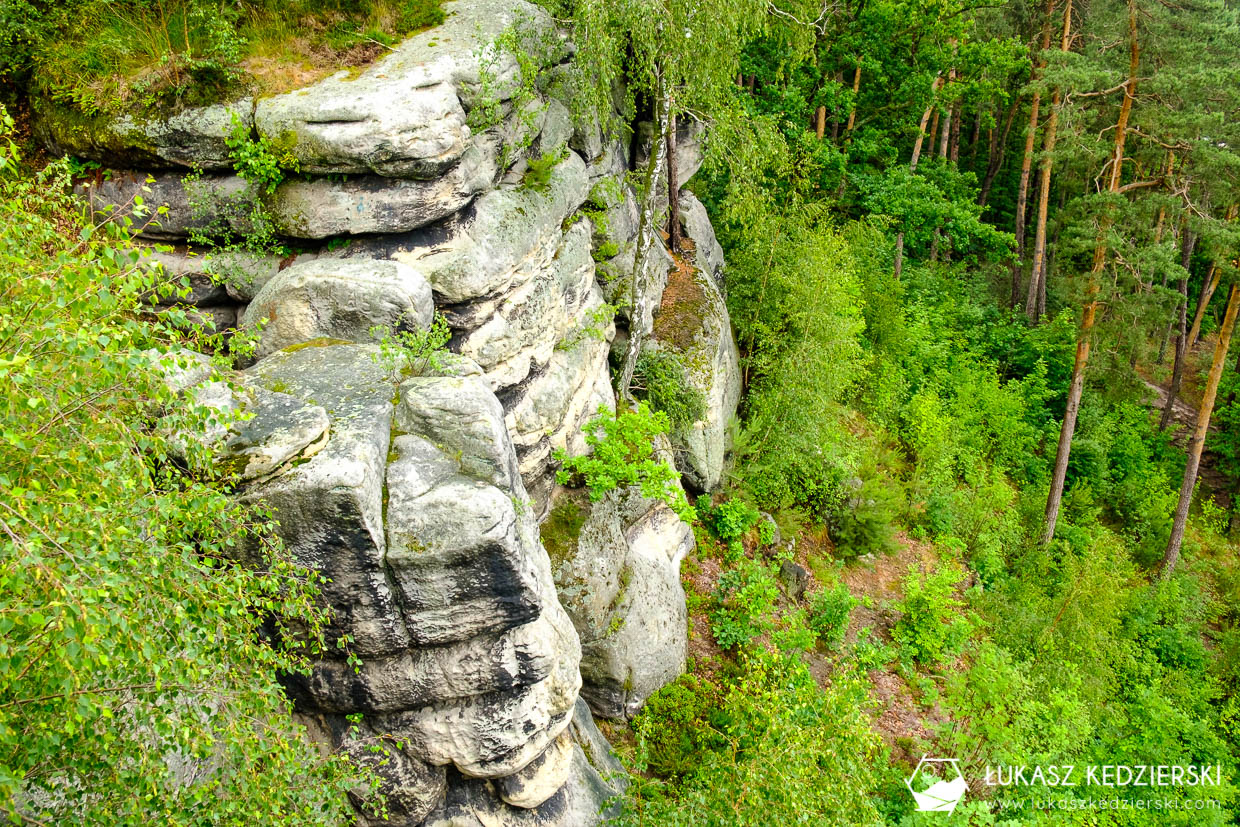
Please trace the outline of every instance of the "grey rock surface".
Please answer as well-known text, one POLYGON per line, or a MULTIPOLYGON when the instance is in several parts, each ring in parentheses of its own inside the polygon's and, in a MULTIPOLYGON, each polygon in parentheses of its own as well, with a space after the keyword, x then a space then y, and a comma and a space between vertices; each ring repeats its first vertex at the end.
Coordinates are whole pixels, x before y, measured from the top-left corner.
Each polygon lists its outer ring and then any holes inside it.
POLYGON ((70 112, 61 106, 44 101, 35 101, 35 134, 57 154, 67 154, 112 165, 141 166, 154 169, 165 168, 199 169, 209 171, 230 169, 232 163, 226 141, 238 125, 247 132, 252 126, 254 101, 250 98, 244 98, 233 102, 202 107, 189 107, 167 117, 137 116, 133 114, 86 116, 70 112))
POLYGON ((247 309, 242 329, 261 328, 256 354, 261 357, 281 349, 318 339, 337 339, 352 342, 366 342, 377 338, 371 331, 375 326, 391 333, 426 330, 430 325, 434 310, 430 286, 418 272, 398 262, 382 260, 321 258, 294 264, 280 271, 263 286, 247 309))
POLYGON ((614 490, 596 503, 582 503, 577 495, 565 494, 554 506, 544 528, 560 598, 582 638, 582 695, 596 714, 610 718, 632 717, 651 694, 684 672, 687 653, 687 609, 678 566, 695 541, 690 527, 662 502, 644 498, 635 490, 614 490))
MULTIPOLYGON (((442 25, 404 40, 394 51, 355 76, 343 71, 314 85, 258 101, 254 120, 259 133, 296 157, 301 171, 318 174, 368 174, 425 180, 442 178, 463 161, 476 136, 469 125, 469 110, 478 105, 498 106, 513 95, 521 82, 519 63, 509 50, 497 48, 496 40, 516 22, 530 42, 543 38, 559 43, 548 14, 535 5, 519 0, 475 0, 448 7, 448 17, 442 25)), ((546 60, 553 59, 559 48, 545 51, 546 60)), ((532 49, 532 54, 545 55, 542 49, 532 49)))
POLYGON ((394 384, 391 377, 372 357, 379 349, 372 345, 335 345, 275 353, 246 371, 255 383, 323 408, 330 418, 330 436, 326 445, 306 462, 244 492, 241 499, 268 507, 279 523, 278 533, 296 561, 329 578, 321 590, 321 599, 334 610, 327 630, 329 651, 335 651, 341 636, 351 636, 350 650, 363 658, 391 655, 407 650, 411 643, 385 562, 386 542, 383 527, 385 468, 389 448, 394 384))

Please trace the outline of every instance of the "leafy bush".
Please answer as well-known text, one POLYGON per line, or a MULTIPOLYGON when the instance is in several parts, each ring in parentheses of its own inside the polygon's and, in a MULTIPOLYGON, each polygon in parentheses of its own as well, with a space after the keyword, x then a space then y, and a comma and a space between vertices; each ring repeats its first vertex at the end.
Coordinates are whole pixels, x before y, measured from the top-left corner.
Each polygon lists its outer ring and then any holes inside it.
POLYGON ((831 647, 837 647, 842 643, 852 610, 861 602, 853 597, 844 583, 837 583, 834 587, 821 589, 811 597, 809 613, 809 624, 822 642, 831 647))
POLYGON ((744 557, 736 566, 723 572, 719 578, 715 594, 716 607, 711 616, 711 630, 717 642, 725 649, 745 646, 774 625, 773 610, 779 594, 777 575, 770 567, 744 557))
POLYGON ((0 6, 0 75, 31 79, 40 93, 87 115, 133 110, 165 109, 213 102, 272 84, 288 83, 281 75, 302 76, 307 68, 326 70, 368 61, 404 36, 444 21, 440 0, 254 0, 242 4, 218 0, 67 0, 53 4, 10 0, 0 6))
POLYGON ((936 664, 959 653, 974 626, 970 617, 961 613, 964 603, 954 597, 954 592, 963 575, 955 566, 945 565, 923 576, 913 564, 903 581, 904 598, 895 605, 902 615, 892 630, 892 637, 917 663, 936 664))
POLYGON ((633 722, 633 729, 638 739, 647 769, 665 778, 688 775, 703 761, 705 751, 720 745, 710 718, 717 714, 721 700, 715 687, 692 675, 682 675, 650 697, 633 722))
POLYGON ((839 555, 846 559, 869 553, 885 553, 894 550, 895 523, 904 505, 901 487, 897 481, 878 471, 870 462, 863 465, 861 478, 850 481, 851 485, 845 487, 849 494, 842 504, 833 510, 830 521, 831 535, 839 555))
POLYGON ((702 391, 688 384, 684 366, 676 355, 667 350, 642 350, 637 361, 635 371, 634 390, 656 410, 666 413, 673 430, 685 429, 706 416, 706 403, 702 391))
POLYGON ((747 355, 745 369, 750 384, 744 426, 736 444, 737 467, 743 469, 744 483, 760 507, 769 511, 801 505, 820 520, 842 501, 841 482, 848 477, 855 458, 852 438, 842 426, 842 402, 862 373, 863 363, 858 338, 862 325, 858 287, 858 265, 848 240, 826 222, 817 222, 813 215, 769 216, 741 229, 721 228, 721 237, 729 254, 727 302, 739 344, 747 355))
POLYGON ((565 158, 568 150, 564 147, 537 158, 528 158, 527 163, 527 169, 522 176, 522 184, 525 188, 539 192, 545 192, 549 191, 552 171, 565 158))
POLYGON ((399 15, 397 21, 397 29, 402 33, 412 33, 420 30, 438 25, 444 21, 445 14, 441 6, 441 0, 403 0, 399 7, 399 15))
POLYGON ((379 341, 380 351, 374 355, 375 361, 385 365, 391 374, 401 373, 406 376, 420 376, 443 369, 448 342, 451 338, 451 330, 445 317, 441 313, 436 313, 429 328, 417 331, 399 330, 394 332, 385 326, 373 326, 369 331, 371 337, 379 341))
POLYGON ((651 411, 646 403, 640 402, 636 409, 616 413, 601 405, 597 415, 583 430, 590 453, 572 458, 562 449, 557 449, 553 457, 563 466, 557 473, 557 481, 566 485, 579 475, 588 487, 591 500, 598 501, 608 492, 618 487, 638 485, 643 496, 663 501, 688 523, 696 517, 679 483, 679 475, 669 462, 655 457, 654 440, 667 432, 668 422, 665 414, 651 411))
MULTIPOLYGON (((827 688, 820 688, 800 656, 761 649, 741 655, 739 672, 717 700, 709 689, 705 701, 685 701, 679 708, 692 711, 710 703, 718 709, 706 719, 715 731, 705 741, 711 748, 692 753, 693 770, 675 786, 634 775, 619 825, 717 825, 724 827, 765 824, 816 824, 882 823, 870 795, 878 781, 876 769, 887 762, 881 741, 869 726, 865 680, 853 672, 838 673, 827 688)), ((701 725, 703 715, 686 716, 692 729, 701 725)), ((658 734, 663 742, 678 742, 679 735, 658 734)))
POLYGON ((725 501, 716 506, 711 505, 709 497, 703 496, 698 499, 698 516, 722 542, 728 543, 738 540, 760 519, 760 514, 754 507, 739 499, 733 498, 725 501))
POLYGON ((271 194, 284 180, 289 171, 297 172, 297 159, 288 153, 277 154, 267 136, 253 138, 246 127, 234 112, 232 130, 226 141, 230 159, 237 174, 260 194, 271 194))
POLYGON ((11 154, 0 165, 0 264, 7 276, 0 311, 0 524, 0 812, 16 823, 93 824, 184 823, 341 824, 349 818, 346 791, 366 783, 337 756, 322 756, 293 722, 277 674, 306 670, 305 655, 322 643, 323 611, 316 604, 317 582, 278 546, 267 519, 232 500, 212 457, 196 443, 178 444, 169 434, 229 422, 166 386, 163 371, 188 366, 177 354, 181 337, 202 335, 182 312, 152 320, 140 313, 142 297, 168 285, 131 244, 120 220, 92 226, 69 195, 67 164, 54 164, 34 178, 14 177, 11 154), (294 646, 286 619, 309 633, 308 648, 294 646))

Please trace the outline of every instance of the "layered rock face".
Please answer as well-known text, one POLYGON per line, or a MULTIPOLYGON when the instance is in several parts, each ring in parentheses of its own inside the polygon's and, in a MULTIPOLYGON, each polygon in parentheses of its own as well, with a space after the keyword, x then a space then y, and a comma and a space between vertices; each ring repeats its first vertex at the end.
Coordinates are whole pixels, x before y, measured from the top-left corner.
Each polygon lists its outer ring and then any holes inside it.
MULTIPOLYGON (((685 668, 686 613, 678 568, 693 534, 665 505, 619 490, 595 504, 555 486, 555 449, 585 452, 582 428, 601 407, 614 407, 608 360, 634 262, 638 205, 624 178, 629 157, 645 153, 640 135, 633 148, 573 123, 567 107, 521 77, 519 61, 495 41, 519 29, 550 75, 567 51, 549 16, 521 0, 459 0, 445 25, 412 38, 371 67, 280 96, 185 111, 164 120, 121 119, 74 132, 46 119, 39 128, 54 147, 123 167, 88 189, 96 205, 125 205, 136 195, 169 208, 142 235, 174 246, 150 260, 191 283, 189 296, 152 295, 152 304, 187 303, 219 328, 249 331, 257 343, 251 366, 229 377, 212 376, 202 364, 175 381, 206 404, 248 414, 237 425, 205 434, 236 476, 240 497, 269 509, 293 557, 323 576, 322 599, 331 609, 327 654, 307 674, 284 677, 299 717, 323 748, 344 752, 381 778, 386 810, 363 789, 351 794, 363 825, 589 825, 623 789, 623 773, 590 715, 625 718, 685 668), (225 140, 238 123, 297 160, 299 172, 267 195, 233 174, 225 140), (196 231, 254 231, 255 205, 292 252, 195 252, 186 241, 196 231), (438 313, 450 327, 449 355, 417 354, 392 344, 426 335, 438 313), (570 503, 572 531, 550 537, 570 503)), ((660 248, 647 258, 647 282, 667 286, 650 346, 678 349, 690 382, 708 398, 708 416, 676 440, 677 463, 691 487, 707 491, 719 482, 739 390, 735 346, 717 281, 724 263, 705 210, 685 192, 684 221, 695 250, 677 261, 660 248)), ((700 165, 701 129, 687 126, 679 137, 685 179, 700 165)))

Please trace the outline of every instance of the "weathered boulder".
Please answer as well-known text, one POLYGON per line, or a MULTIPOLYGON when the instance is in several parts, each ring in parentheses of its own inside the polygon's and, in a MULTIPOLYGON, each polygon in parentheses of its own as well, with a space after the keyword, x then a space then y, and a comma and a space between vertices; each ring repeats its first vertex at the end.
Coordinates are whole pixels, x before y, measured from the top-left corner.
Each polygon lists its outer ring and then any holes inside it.
POLYGON ((576 493, 562 493, 542 527, 543 541, 551 557, 560 599, 577 629, 582 642, 582 695, 596 714, 614 719, 634 715, 652 693, 684 672, 687 653, 687 610, 679 573, 679 563, 694 544, 692 530, 664 503, 642 497, 637 490, 613 490, 597 503, 584 502, 576 493))
POLYGON ((174 358, 159 367, 170 390, 190 395, 202 415, 185 419, 164 418, 164 427, 173 431, 171 438, 172 449, 184 459, 191 443, 203 446, 211 452, 216 463, 238 481, 248 482, 271 475, 293 461, 313 456, 326 442, 328 427, 327 413, 319 406, 308 405, 289 395, 271 391, 220 374, 205 355, 182 350, 179 365, 174 358))
POLYGON ((400 262, 359 259, 340 260, 322 258, 294 264, 279 272, 264 285, 247 309, 242 329, 254 329, 262 325, 256 352, 260 357, 289 346, 324 338, 356 342, 371 341, 373 326, 392 332, 424 330, 430 326, 434 310, 430 286, 418 272, 400 262))
POLYGON ((717 239, 705 207, 689 190, 682 190, 680 194, 680 207, 681 223, 686 237, 693 242, 692 258, 697 266, 712 276, 718 286, 723 286, 724 252, 717 239))
POLYGON ((456 163, 440 177, 427 180, 392 179, 375 176, 360 176, 343 179, 333 178, 291 179, 280 185, 271 199, 269 208, 279 233, 295 238, 322 239, 334 236, 403 233, 432 223, 455 213, 492 185, 497 173, 498 139, 488 137, 470 145, 456 163))
MULTIPOLYGON (((453 321, 485 319, 480 325, 465 332, 459 342, 459 352, 479 362, 497 389, 510 387, 524 380, 534 366, 548 362, 555 348, 573 336, 584 337, 592 334, 581 329, 589 324, 589 316, 600 311, 603 300, 593 281, 594 269, 590 254, 589 231, 583 222, 570 229, 558 246, 549 245, 551 256, 543 254, 533 267, 523 267, 520 272, 521 283, 515 283, 498 300, 471 304, 470 314, 454 313, 453 321)), ((597 338, 605 338, 611 320, 599 318, 592 333, 597 338)))
POLYGON ((114 171, 108 179, 91 186, 86 190, 96 210, 118 209, 125 212, 138 196, 154 207, 167 208, 153 220, 135 219, 142 237, 180 239, 195 233, 217 234, 224 232, 246 235, 254 232, 256 210, 265 216, 276 233, 293 238, 318 240, 340 235, 392 234, 407 232, 451 215, 491 185, 497 171, 493 155, 471 145, 464 157, 443 176, 432 180, 389 179, 376 176, 337 178, 288 179, 270 196, 255 191, 237 175, 207 176, 187 182, 181 175, 163 173, 152 176, 134 171, 114 171))
MULTIPOLYGON (((255 113, 257 132, 297 159, 301 171, 319 174, 367 174, 427 180, 439 178, 461 163, 474 138, 467 111, 477 105, 497 107, 513 95, 521 83, 519 62, 509 51, 496 48, 495 41, 518 20, 525 40, 545 39, 559 45, 547 12, 522 0, 477 0, 454 6, 444 24, 403 41, 393 52, 355 76, 343 71, 309 87, 259 100, 255 113)), ((534 54, 551 60, 560 49, 532 49, 534 54)))
POLYGON ((112 165, 140 166, 152 169, 177 168, 213 171, 229 169, 232 162, 226 141, 238 125, 248 133, 253 124, 253 99, 245 98, 229 103, 187 108, 168 116, 100 115, 89 117, 73 112, 62 106, 36 98, 33 102, 36 135, 57 155, 67 154, 112 165))
POLYGON ((241 408, 242 416, 233 423, 223 442, 222 451, 225 461, 235 465, 239 479, 243 481, 257 480, 275 473, 294 460, 312 457, 325 443, 328 436, 329 420, 323 408, 317 405, 309 405, 287 394, 273 392, 257 386, 244 388, 241 408))
POLYGON ((453 330, 455 348, 478 362, 505 408, 509 434, 516 447, 521 474, 538 513, 543 513, 554 475, 550 456, 555 448, 585 449, 579 428, 600 406, 613 404, 606 359, 614 327, 595 279, 588 222, 568 221, 590 191, 583 162, 572 152, 551 170, 546 190, 516 187, 489 192, 451 221, 406 235, 358 240, 333 255, 389 258, 409 264, 427 277, 453 330))
POLYGON ((546 763, 538 762, 517 775, 492 781, 469 778, 448 770, 448 792, 442 803, 426 817, 425 827, 580 827, 604 822, 620 813, 617 799, 627 786, 627 777, 622 766, 596 727, 585 703, 578 699, 565 739, 546 763), (535 807, 526 809, 522 804, 541 799, 551 785, 545 778, 566 775, 563 783, 535 807))
POLYGON ((672 434, 677 466, 690 486, 699 491, 713 490, 720 482, 729 445, 729 423, 735 415, 741 392, 738 349, 734 340, 725 301, 712 277, 700 267, 685 265, 672 272, 654 323, 653 338, 645 347, 666 350, 674 354, 684 369, 684 382, 703 394, 706 410, 702 419, 672 434))
POLYGON ((401 236, 360 240, 335 253, 343 257, 359 256, 395 259, 423 272, 441 303, 451 305, 499 296, 532 270, 527 266, 530 257, 549 259, 562 241, 561 224, 581 205, 590 190, 584 162, 571 152, 551 170, 546 188, 516 187, 493 190, 478 198, 471 206, 440 225, 401 236))
POLYGON ((190 297, 177 299, 182 303, 207 306, 230 300, 234 302, 250 302, 266 282, 278 273, 283 263, 303 262, 317 258, 314 254, 293 254, 286 260, 274 254, 266 255, 229 251, 198 251, 182 247, 168 251, 160 250, 148 250, 145 260, 162 268, 165 275, 171 280, 188 279, 191 286, 190 297))
POLYGON ((374 360, 379 348, 373 345, 309 346, 271 354, 246 372, 255 383, 323 408, 331 419, 328 443, 306 462, 294 466, 269 481, 246 489, 241 498, 267 506, 279 523, 278 533, 295 560, 327 577, 321 589, 321 599, 334 610, 327 628, 329 651, 345 655, 348 650, 364 658, 392 655, 408 650, 411 642, 385 562, 386 542, 383 526, 385 466, 389 450, 394 383, 386 368, 374 360), (350 635, 349 650, 335 648, 341 636, 350 635))

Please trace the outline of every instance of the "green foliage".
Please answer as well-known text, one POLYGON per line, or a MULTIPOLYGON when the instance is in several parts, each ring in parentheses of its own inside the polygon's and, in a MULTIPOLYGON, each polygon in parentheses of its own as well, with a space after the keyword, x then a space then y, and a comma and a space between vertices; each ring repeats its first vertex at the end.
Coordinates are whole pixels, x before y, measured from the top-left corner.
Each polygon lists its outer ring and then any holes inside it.
POLYGON ((446 364, 444 358, 452 334, 446 318, 442 314, 436 313, 430 326, 421 330, 412 330, 401 329, 394 331, 384 326, 373 326, 368 333, 378 341, 380 350, 373 357, 377 363, 384 365, 389 373, 407 376, 423 376, 442 370, 446 364))
MULTIPOLYGON (((277 674, 307 670, 306 657, 322 646, 324 613, 316 604, 317 581, 282 551, 265 516, 237 504, 204 446, 171 436, 229 420, 167 387, 164 372, 191 366, 177 348, 187 335, 205 348, 213 343, 180 312, 152 320, 139 313, 142 297, 168 286, 128 240, 129 218, 89 222, 68 194, 67 164, 56 163, 34 177, 0 174, 0 260, 7 276, 0 306, 0 526, 0 811, 16 824, 339 824, 348 818, 346 790, 370 788, 339 756, 321 756, 294 723, 277 674)), ((152 214, 136 203, 127 211, 143 224, 152 214)))
POLYGON ((716 607, 711 615, 711 630, 718 644, 725 649, 747 646, 759 635, 773 627, 772 614, 779 594, 777 574, 772 567, 748 558, 742 558, 736 566, 725 571, 720 576, 715 594, 716 607))
POLYGON ((663 501, 688 523, 695 517, 679 483, 679 476, 669 461, 656 458, 653 441, 668 431, 667 415, 653 411, 643 401, 634 409, 616 413, 601 405, 597 415, 582 431, 591 453, 571 457, 563 449, 557 449, 553 457, 563 466, 557 473, 557 481, 565 485, 578 476, 586 483, 592 501, 598 501, 608 492, 619 487, 638 486, 643 496, 663 501))
POLYGON ((848 481, 843 487, 847 497, 837 508, 833 509, 830 518, 831 535, 836 545, 836 553, 845 560, 869 553, 886 553, 895 550, 894 525, 902 510, 904 503, 899 482, 880 471, 874 466, 871 453, 861 462, 860 477, 848 481))
POLYGON ((634 391, 641 398, 646 400, 654 410, 661 411, 667 415, 672 430, 684 430, 703 418, 706 413, 706 403, 702 391, 690 385, 687 380, 685 368, 677 355, 669 351, 646 349, 639 355, 635 372, 634 391))
POLYGON ((547 192, 550 188, 551 174, 556 166, 567 157, 568 150, 565 146, 538 158, 531 158, 527 160, 527 168, 522 177, 522 187, 539 192, 547 192))
POLYGON ((830 587, 825 587, 816 592, 811 599, 809 613, 809 624, 820 641, 833 648, 838 647, 843 641, 851 613, 860 602, 851 595, 846 585, 842 582, 830 587))
POLYGON ((397 30, 403 33, 411 33, 441 24, 445 18, 441 0, 403 0, 398 7, 397 30))
POLYGON ((288 173, 298 171, 297 159, 287 152, 278 156, 267 136, 252 137, 248 129, 234 112, 232 133, 225 139, 230 159, 237 174, 259 193, 270 195, 284 181, 288 173))
POLYGON ((608 341, 617 309, 614 305, 603 303, 593 310, 587 313, 581 326, 574 330, 560 342, 556 344, 557 349, 570 349, 586 341, 608 341))
POLYGON ((716 506, 712 505, 709 497, 702 495, 697 502, 697 513, 702 522, 723 542, 728 543, 739 540, 753 526, 760 520, 760 514, 755 507, 739 499, 733 498, 725 501, 716 506))
POLYGON ((639 758, 651 753, 651 737, 662 754, 684 759, 685 777, 675 784, 634 776, 625 811, 617 822, 622 825, 741 825, 814 823, 818 824, 875 823, 881 821, 869 796, 879 780, 875 769, 886 762, 881 743, 869 726, 865 680, 853 673, 838 674, 827 688, 820 688, 803 661, 796 655, 760 649, 741 655, 738 674, 728 680, 726 689, 696 687, 705 698, 690 700, 675 692, 677 715, 664 713, 656 722, 672 731, 656 730, 654 719, 638 728, 639 758))
POLYGON ((895 605, 902 616, 892 629, 892 637, 917 663, 936 664, 959 653, 975 625, 969 615, 961 612, 965 604, 954 597, 954 593, 963 575, 955 566, 945 565, 934 571, 923 575, 914 564, 903 581, 904 598, 895 605))
POLYGON ((646 767, 652 772, 664 778, 675 778, 690 774, 697 769, 709 750, 721 746, 721 739, 712 722, 712 718, 718 719, 721 698, 714 686, 692 675, 682 675, 650 697, 631 725, 643 748, 646 767))
POLYGON ((404 36, 440 23, 445 19, 440 0, 259 0, 235 4, 222 0, 68 0, 54 4, 9 0, 0 7, 0 44, 6 47, 0 63, 0 76, 31 80, 40 94, 87 116, 128 111, 166 110, 184 105, 197 105, 235 97, 278 78, 249 76, 248 72, 257 67, 246 58, 258 58, 258 67, 273 61, 299 73, 310 67, 323 68, 347 66, 380 54, 374 47, 390 46, 404 36))
POLYGON ((807 224, 802 216, 772 218, 739 231, 735 238, 726 237, 729 251, 735 251, 728 270, 728 305, 746 361, 750 385, 744 427, 737 444, 738 466, 745 467, 745 483, 760 506, 770 511, 801 505, 820 519, 842 503, 845 493, 842 485, 856 463, 849 436, 841 423, 841 403, 861 374, 862 354, 857 337, 862 325, 858 289, 858 264, 845 237, 825 223, 807 224))

